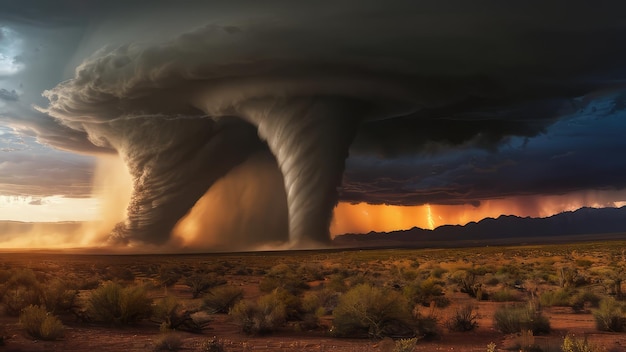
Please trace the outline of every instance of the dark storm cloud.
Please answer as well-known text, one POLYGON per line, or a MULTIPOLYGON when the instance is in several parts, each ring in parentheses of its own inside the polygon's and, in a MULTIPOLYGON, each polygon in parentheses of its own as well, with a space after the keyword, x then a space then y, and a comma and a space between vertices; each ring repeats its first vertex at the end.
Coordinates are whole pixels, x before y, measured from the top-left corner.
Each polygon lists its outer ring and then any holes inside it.
POLYGON ((14 90, 9 91, 9 90, 2 88, 0 88, 0 99, 7 101, 17 101, 19 100, 19 96, 17 92, 14 90))
MULTIPOLYGON (((485 197, 543 192, 555 181, 535 182, 541 174, 578 168, 568 156, 554 159, 553 155, 579 155, 580 144, 548 154, 529 145, 528 153, 502 149, 509 141, 526 138, 531 143, 542 133, 554 133, 551 127, 591 104, 577 98, 624 90, 626 49, 621 40, 626 37, 626 3, 615 1, 597 7, 578 0, 565 6, 542 2, 510 4, 495 1, 451 2, 449 7, 437 2, 339 1, 327 4, 277 1, 259 5, 191 3, 185 9, 194 23, 204 13, 212 15, 208 25, 169 40, 133 43, 132 31, 123 32, 130 44, 106 47, 83 61, 72 78, 45 93, 51 104, 40 111, 53 116, 60 126, 31 130, 52 145, 81 151, 115 150, 126 160, 134 180, 134 192, 127 221, 118 228, 119 237, 163 243, 173 223, 217 180, 258 150, 271 150, 283 175, 289 212, 290 235, 293 240, 325 240, 350 144, 355 162, 350 162, 341 195, 344 200, 399 204, 475 202, 485 197), (415 156, 434 158, 437 167, 427 168, 415 156), (71 145, 55 136, 72 133, 71 145), (508 186, 497 181, 511 176, 508 186), (475 160, 460 160, 467 155, 475 160)), ((123 13, 121 1, 96 4, 93 9, 121 13, 116 32, 128 28, 144 2, 131 2, 123 13)), ((89 10, 68 0, 69 12, 54 10, 48 25, 60 25, 83 13, 90 19, 89 10)), ((7 15, 24 22, 45 23, 39 10, 24 11, 8 2, 7 15)), ((170 25, 185 19, 180 8, 170 13, 171 5, 155 3, 160 18, 171 17, 170 25)), ((589 168, 624 175, 618 161, 614 166, 598 163, 589 168)), ((590 186, 580 182, 563 181, 561 190, 590 186)), ((612 180, 597 178, 596 188, 612 180)))
POLYGON ((550 126, 543 134, 533 138, 509 138, 495 150, 479 150, 472 148, 453 153, 424 154, 419 158, 396 158, 391 160, 357 157, 349 161, 340 198, 346 201, 412 205, 428 203, 435 204, 460 204, 510 196, 529 195, 565 194, 582 190, 614 190, 626 188, 626 166, 622 156, 626 143, 622 137, 626 131, 626 111, 622 105, 623 95, 619 94, 596 100, 584 109, 576 112, 574 116, 560 121, 550 126))

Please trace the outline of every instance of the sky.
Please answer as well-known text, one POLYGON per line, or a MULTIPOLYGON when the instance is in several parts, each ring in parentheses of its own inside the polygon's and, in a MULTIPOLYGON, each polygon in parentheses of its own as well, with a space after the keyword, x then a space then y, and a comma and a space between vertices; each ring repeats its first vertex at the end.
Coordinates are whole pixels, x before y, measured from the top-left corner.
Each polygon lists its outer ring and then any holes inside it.
POLYGON ((542 217, 582 207, 619 207, 626 204, 626 46, 626 3, 602 0, 602 5, 573 0, 566 6, 548 1, 514 4, 498 1, 355 1, 158 1, 4 0, 0 5, 0 220, 30 222, 87 221, 96 225, 80 229, 90 234, 46 236, 46 241, 32 233, 3 233, 0 246, 148 245, 187 248, 247 248, 285 243, 327 243, 331 235, 460 224, 505 214, 542 217))

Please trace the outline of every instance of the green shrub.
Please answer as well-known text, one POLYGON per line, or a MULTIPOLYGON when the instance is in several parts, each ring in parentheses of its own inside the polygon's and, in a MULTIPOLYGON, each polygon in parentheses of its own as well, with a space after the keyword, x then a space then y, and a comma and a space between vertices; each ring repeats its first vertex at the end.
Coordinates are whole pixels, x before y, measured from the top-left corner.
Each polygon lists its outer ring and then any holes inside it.
POLYGON ((115 325, 122 325, 135 323, 143 319, 151 316, 152 310, 152 300, 148 298, 145 289, 139 286, 135 286, 123 287, 117 283, 111 282, 107 282, 98 288, 92 291, 87 301, 87 314, 92 320, 115 325))
POLYGON ((302 291, 310 288, 310 287, 302 276, 298 274, 285 264, 280 264, 271 268, 269 271, 259 284, 259 289, 263 292, 271 292, 277 288, 281 288, 289 292, 294 295, 299 295, 302 291))
POLYGON ((452 281, 458 284, 461 292, 466 293, 471 297, 477 298, 479 300, 484 299, 483 294, 482 287, 482 283, 479 278, 480 275, 474 270, 468 269, 470 270, 459 270, 455 272, 451 278, 452 281))
POLYGON ((565 288, 561 288, 553 291, 546 291, 541 294, 539 298, 540 305, 547 307, 556 306, 564 306, 562 307, 570 306, 573 293, 574 292, 570 290, 565 288))
POLYGON ((213 287, 226 284, 226 280, 217 276, 216 274, 211 273, 207 274, 194 274, 184 279, 185 285, 189 286, 191 290, 192 296, 194 299, 199 297, 202 294, 206 292, 213 287))
POLYGON ((301 301, 299 297, 293 294, 285 289, 281 288, 277 288, 271 293, 276 295, 277 299, 285 305, 286 320, 291 321, 296 321, 301 319, 303 311, 301 301))
POLYGON ((520 295, 515 291, 507 288, 502 289, 494 292, 489 295, 490 299, 496 302, 505 302, 520 301, 521 299, 520 295))
POLYGON ((587 304, 593 307, 598 307, 601 299, 598 295, 588 290, 583 291, 578 293, 573 296, 570 301, 570 304, 573 309, 578 312, 583 310, 587 304))
POLYGON ((182 276, 180 268, 176 266, 170 265, 164 265, 160 267, 158 275, 158 279, 161 284, 167 287, 172 286, 178 282, 182 276))
POLYGON ((624 313, 626 312, 626 306, 622 303, 617 301, 613 298, 606 298, 601 300, 598 309, 593 311, 593 315, 596 323, 596 329, 601 331, 622 332, 626 326, 626 317, 624 313))
POLYGON ((239 302, 231 309, 229 314, 233 317, 234 322, 238 325, 244 333, 254 335, 270 333, 281 327, 285 324, 287 316, 285 303, 281 301, 278 293, 276 291, 261 297, 258 301, 244 300, 239 302))
POLYGON ((228 313, 231 308, 239 301, 243 298, 243 288, 232 286, 220 286, 210 290, 203 298, 203 302, 204 308, 208 309, 212 313, 228 313))
POLYGON ((505 306, 498 308, 494 314, 494 325, 496 329, 504 333, 515 333, 530 330, 535 334, 548 333, 550 332, 549 319, 536 310, 533 304, 526 304, 528 305, 516 306, 505 306))
POLYGON ((153 317, 156 321, 160 322, 163 328, 166 329, 181 330, 195 332, 200 332, 202 329, 202 325, 194 320, 191 316, 191 312, 183 308, 176 297, 172 296, 167 296, 162 299, 157 301, 153 309, 153 317))
POLYGON ((446 327, 451 331, 456 331, 460 332, 471 331, 475 329, 478 325, 477 318, 478 320, 478 314, 474 311, 474 307, 470 304, 468 304, 456 310, 454 315, 446 322, 446 327))
POLYGON ((437 266, 432 269, 430 273, 430 276, 436 279, 441 279, 443 275, 443 274, 448 272, 449 271, 445 269, 437 266))
POLYGON ((42 302, 50 313, 56 313, 67 312, 75 307, 78 294, 78 290, 68 289, 67 290, 68 284, 60 280, 55 280, 50 282, 43 288, 42 295, 42 302))
POLYGON ((331 275, 328 281, 325 286, 329 289, 333 291, 342 293, 347 292, 348 288, 348 287, 345 282, 345 278, 342 275, 336 274, 332 275, 331 275))
POLYGON ((32 306, 32 305, 23 309, 22 313, 20 315, 20 324, 31 337, 43 340, 55 340, 64 336, 64 327, 58 318, 48 313, 45 308, 38 306, 32 306))
POLYGON ((334 318, 332 332, 335 336, 346 337, 360 337, 381 338, 387 336, 413 335, 414 331, 414 323, 409 313, 407 300, 397 292, 373 287, 367 284, 362 284, 350 290, 340 297, 339 304, 333 312, 334 318))
POLYGON ((576 259, 575 262, 575 264, 579 267, 586 269, 590 268, 593 264, 593 262, 589 260, 585 259, 576 259))
POLYGON ((450 302, 444 295, 443 289, 440 283, 433 279, 431 278, 419 282, 415 282, 406 286, 403 291, 406 298, 413 304, 420 304, 424 306, 429 306, 434 300, 436 307, 444 307, 448 306, 450 302))
POLYGON ((323 269, 320 264, 316 265, 310 264, 306 263, 308 264, 303 264, 299 266, 296 272, 299 276, 304 278, 304 279, 309 281, 322 280, 324 279, 323 269))
POLYGON ((1 302, 5 309, 6 314, 13 316, 19 316, 23 309, 31 305, 42 305, 42 287, 33 271, 29 269, 20 269, 18 270, 12 270, 10 276, 5 284, 2 285, 0 294, 1 302))
POLYGON ((578 338, 572 334, 567 334, 564 339, 561 348, 563 352, 599 352, 604 350, 601 348, 591 344, 588 342, 586 337, 582 338, 578 338))
POLYGON ((133 282, 135 278, 135 274, 129 268, 122 266, 112 266, 105 269, 107 269, 103 277, 104 280, 133 282))
POLYGON ((306 292, 301 301, 302 320, 299 324, 302 330, 313 330, 320 327, 319 321, 321 317, 332 312, 338 301, 338 294, 328 289, 324 289, 312 292, 306 292))

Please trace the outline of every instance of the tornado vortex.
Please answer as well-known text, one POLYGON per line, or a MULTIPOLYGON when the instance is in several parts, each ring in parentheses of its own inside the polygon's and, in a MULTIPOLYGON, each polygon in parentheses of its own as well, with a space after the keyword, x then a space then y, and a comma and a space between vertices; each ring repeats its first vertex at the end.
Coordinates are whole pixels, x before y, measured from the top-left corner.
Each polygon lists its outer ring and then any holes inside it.
POLYGON ((310 245, 328 242, 330 221, 349 148, 360 121, 391 116, 410 110, 411 104, 397 102, 406 94, 403 84, 377 76, 376 72, 355 72, 344 63, 322 68, 300 57, 259 60, 252 62, 234 60, 243 56, 239 50, 215 52, 215 45, 225 40, 249 42, 245 35, 215 26, 209 26, 166 43, 152 46, 129 45, 96 53, 77 68, 75 77, 44 93, 50 101, 49 107, 42 110, 72 129, 85 132, 94 145, 117 152, 125 162, 133 180, 133 191, 126 219, 113 230, 111 239, 124 242, 133 241, 161 244, 167 241, 174 226, 213 184, 258 151, 269 149, 275 157, 283 178, 288 210, 289 240, 294 245, 310 245))

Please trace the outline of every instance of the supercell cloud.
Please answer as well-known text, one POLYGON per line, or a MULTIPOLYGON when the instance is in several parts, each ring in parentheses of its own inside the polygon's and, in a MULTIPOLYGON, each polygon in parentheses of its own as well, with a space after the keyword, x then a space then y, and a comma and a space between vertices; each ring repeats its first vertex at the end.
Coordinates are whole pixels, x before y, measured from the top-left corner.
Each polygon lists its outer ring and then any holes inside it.
MULTIPOLYGON (((289 240, 295 244, 326 243, 333 209, 338 200, 405 205, 432 203, 445 204, 473 203, 502 195, 575 191, 588 188, 623 187, 624 164, 618 162, 603 169, 619 179, 584 177, 533 182, 533 175, 523 177, 529 167, 559 174, 559 170, 574 170, 580 166, 569 152, 576 149, 566 137, 558 148, 537 136, 561 131, 591 133, 567 127, 573 122, 590 121, 578 113, 595 107, 594 100, 605 102, 600 108, 612 116, 624 110, 623 94, 626 77, 625 15, 622 2, 612 2, 613 7, 588 7, 573 1, 567 6, 505 4, 494 1, 453 3, 449 8, 434 2, 398 2, 340 1, 333 5, 297 8, 292 2, 271 2, 265 10, 225 8, 208 2, 189 9, 198 27, 166 37, 134 40, 131 30, 124 43, 109 44, 82 59, 71 78, 45 91, 48 102, 37 109, 46 116, 30 127, 44 143, 84 153, 118 153, 125 162, 134 184, 126 219, 112 231, 112 240, 161 244, 167 242, 175 225, 213 185, 255 156, 271 153, 273 160, 263 165, 280 170, 284 189, 276 193, 285 197, 289 240), (490 190, 492 177, 510 177, 511 182, 490 190), (523 149, 530 138, 546 144, 545 149, 523 149), (224 12, 202 22, 196 18, 201 13, 224 12)), ((27 14, 14 11, 14 18, 39 23, 44 20, 36 13, 27 14)), ((3 89, 0 98, 8 101, 17 100, 15 91, 3 89)), ((54 12, 53 27, 67 22, 63 13, 54 12)), ((599 144, 596 150, 584 150, 585 159, 610 147, 599 144)), ((167 8, 154 17, 167 17, 167 8)), ((101 39, 106 28, 93 35, 101 39)), ((624 122, 613 120, 618 130, 624 122)), ((103 7, 116 13, 113 5, 103 7)))

